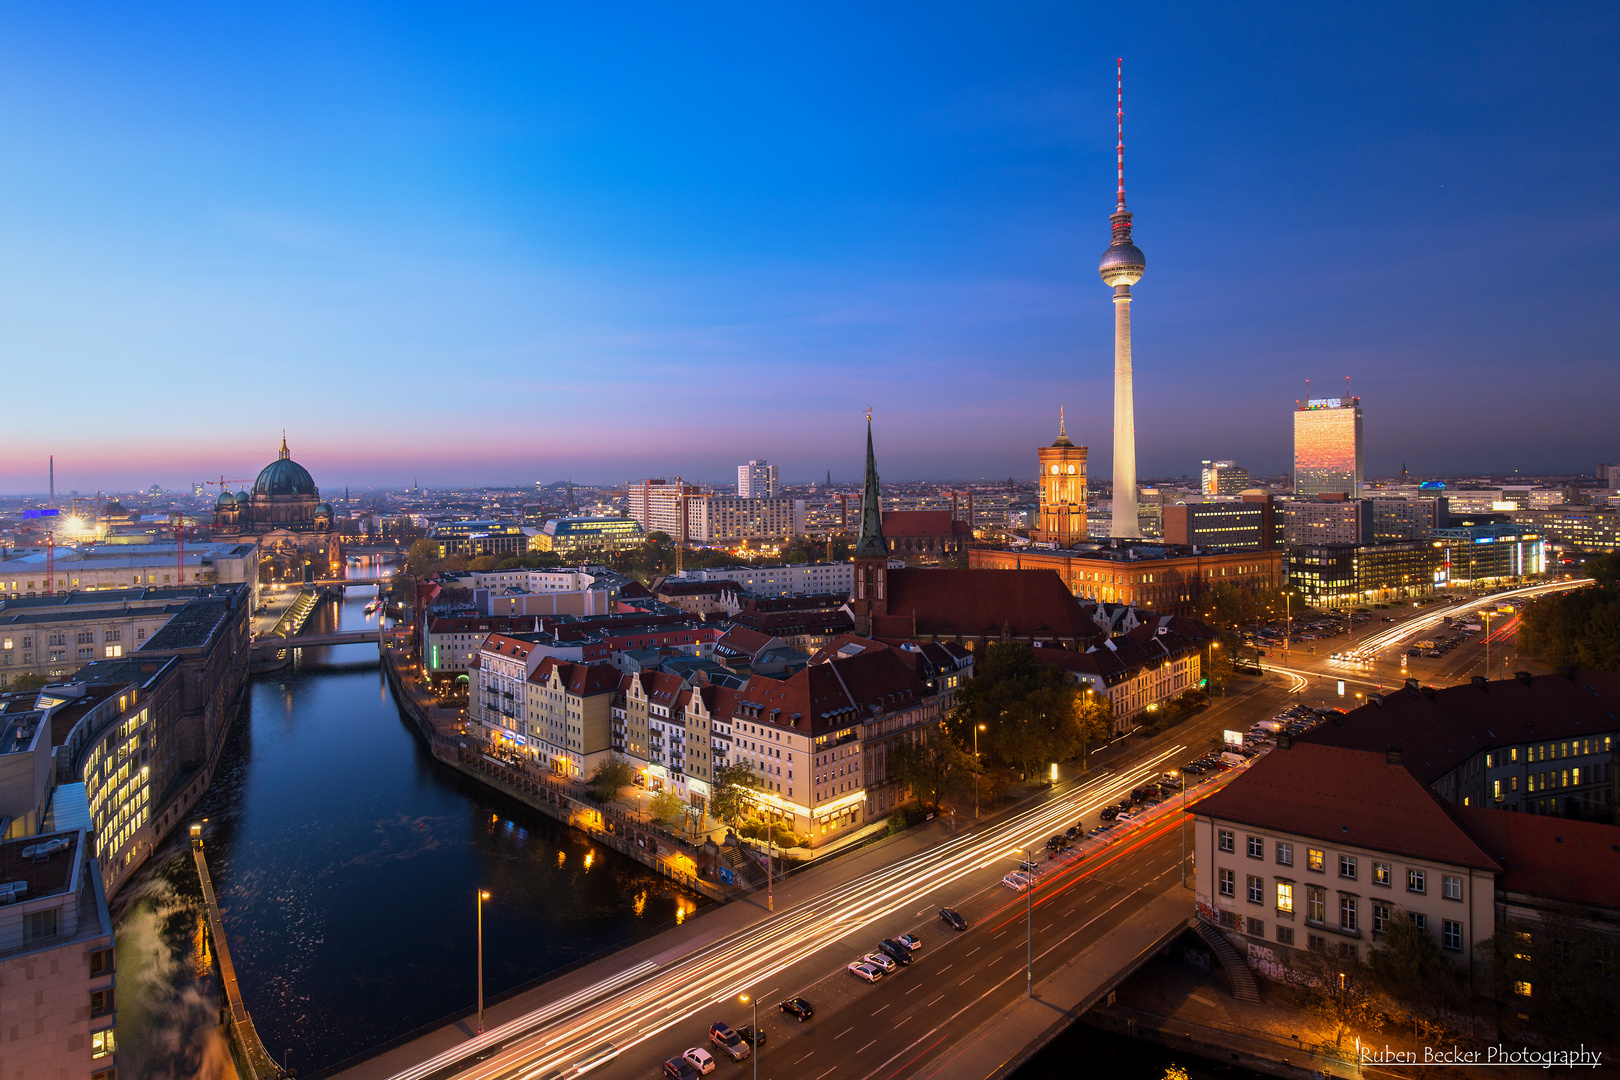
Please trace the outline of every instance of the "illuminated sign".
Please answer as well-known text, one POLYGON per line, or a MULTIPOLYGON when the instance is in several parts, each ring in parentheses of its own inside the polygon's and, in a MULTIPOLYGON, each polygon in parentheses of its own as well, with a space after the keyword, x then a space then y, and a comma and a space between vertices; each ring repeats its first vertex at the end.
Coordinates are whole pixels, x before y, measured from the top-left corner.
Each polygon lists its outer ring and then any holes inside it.
POLYGON ((1226 745, 1238 748, 1243 747, 1243 732, 1226 728, 1223 732, 1223 741, 1226 745))
POLYGON ((1446 483, 1442 481, 1428 481, 1426 482, 1421 482, 1419 486, 1420 490, 1446 490, 1446 483))
POLYGON ((1307 403, 1307 408, 1338 408, 1342 407, 1342 398, 1336 398, 1309 399, 1307 403))
POLYGON ((52 508, 53 509, 46 509, 26 510, 23 515, 25 519, 33 519, 58 516, 61 510, 52 508))

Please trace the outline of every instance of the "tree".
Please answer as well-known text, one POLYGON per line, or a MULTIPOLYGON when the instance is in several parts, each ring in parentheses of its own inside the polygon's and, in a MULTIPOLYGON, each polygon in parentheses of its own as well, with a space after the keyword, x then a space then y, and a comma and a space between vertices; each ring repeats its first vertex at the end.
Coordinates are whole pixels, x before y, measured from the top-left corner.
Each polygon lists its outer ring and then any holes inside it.
POLYGON ((18 674, 11 680, 7 690, 15 692, 30 692, 42 689, 49 684, 49 679, 41 675, 30 673, 18 674))
POLYGON ((413 573, 424 575, 428 572, 426 568, 438 561, 438 545, 434 542, 425 538, 417 540, 411 544, 407 557, 407 565, 413 573))
POLYGON ((742 817, 753 804, 751 793, 759 788, 760 782, 751 768, 744 764, 734 763, 720 768, 716 771, 713 784, 713 791, 709 805, 709 814, 719 820, 732 822, 742 817))
POLYGON ((903 786, 912 790, 924 804, 938 809, 946 789, 963 773, 971 768, 970 755, 964 752, 942 727, 937 726, 927 730, 916 740, 903 739, 892 746, 888 754, 889 771, 903 786))
POLYGON ((1588 560, 1584 569, 1594 577, 1595 585, 1586 588, 1544 596, 1525 605, 1515 647, 1521 654, 1538 658, 1551 666, 1603 671, 1620 669, 1620 553, 1611 553, 1588 560))
POLYGON ((1368 964, 1372 976, 1383 992, 1404 1008, 1412 1025, 1428 1035, 1441 1038, 1451 1030, 1450 1018, 1464 1012, 1467 1008, 1469 992, 1464 971, 1447 959, 1432 936, 1421 928, 1403 911, 1396 911, 1386 922, 1382 943, 1371 951, 1368 964))
POLYGON ((1335 1048, 1342 1047, 1344 1035, 1356 1029, 1376 1030, 1382 1026, 1383 1018, 1376 1005, 1373 980, 1369 969, 1354 958, 1331 956, 1324 951, 1313 949, 1302 954, 1295 967, 1292 981, 1304 998, 1305 1007, 1331 1022, 1335 1035, 1335 1048))
MULTIPOLYGON (((1027 775, 1044 764, 1074 757, 1083 747, 1081 692, 1061 669, 1037 662, 1032 648, 1018 641, 991 644, 976 660, 974 678, 964 685, 957 709, 947 725, 960 745, 970 745, 975 724, 985 726, 978 745, 998 761, 1017 767, 1027 775)), ((1099 703, 1086 719, 1086 727, 1094 730, 1103 706, 1099 703)))
POLYGON ((685 811, 686 804, 677 793, 668 789, 664 789, 654 793, 649 801, 649 811, 654 819, 669 825, 676 824, 681 818, 685 811))
POLYGON ((1612 975, 1620 950, 1610 938, 1587 928, 1590 922, 1576 906, 1552 901, 1538 924, 1507 923, 1480 945, 1481 955, 1487 959, 1490 987, 1498 1007, 1499 1025, 1507 1029, 1521 1029, 1543 1043, 1559 1046, 1583 1042, 1612 1045, 1620 1039, 1620 993, 1614 988, 1612 975))
POLYGON ((628 760, 616 754, 611 754, 598 764, 589 777, 588 784, 599 799, 606 801, 615 798, 619 790, 634 782, 636 771, 628 760))

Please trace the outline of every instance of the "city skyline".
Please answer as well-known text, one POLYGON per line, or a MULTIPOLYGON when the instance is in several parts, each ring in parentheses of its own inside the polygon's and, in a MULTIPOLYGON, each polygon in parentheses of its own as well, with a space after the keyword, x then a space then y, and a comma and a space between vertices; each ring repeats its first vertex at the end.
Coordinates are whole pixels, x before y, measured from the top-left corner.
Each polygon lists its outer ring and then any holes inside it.
POLYGON ((1032 476, 1030 455, 1060 402, 1097 475, 1110 475, 1110 330, 1092 268, 1113 183, 1113 60, 1132 63, 1132 204, 1156 262, 1135 333, 1137 460, 1142 477, 1194 474, 1202 458, 1236 458, 1261 476, 1287 471, 1292 399, 1348 375, 1367 408, 1367 474, 1584 472, 1614 456, 1602 405, 1620 393, 1613 306, 1615 75, 1601 64, 1620 26, 1612 12, 1493 13, 1461 21, 1444 11, 1375 13, 1350 29, 1319 13, 1160 16, 1028 6, 989 26, 957 9, 918 29, 901 15, 860 16, 863 36, 773 13, 743 27, 645 20, 626 32, 573 16, 373 20, 323 11, 309 40, 238 13, 192 25, 173 12, 81 24, 51 11, 13 18, 2 72, 18 167, 0 183, 11 421, 0 435, 0 492, 43 491, 45 455, 56 454, 59 491, 181 486, 209 475, 253 475, 285 426, 297 456, 317 475, 358 486, 517 484, 570 475, 596 483, 675 473, 720 481, 751 457, 780 463, 784 482, 858 477, 859 463, 831 451, 874 402, 892 477, 1032 476), (1524 265, 1559 264, 1555 289, 1524 282, 1524 265), (467 437, 495 426, 508 436, 497 449, 467 437))

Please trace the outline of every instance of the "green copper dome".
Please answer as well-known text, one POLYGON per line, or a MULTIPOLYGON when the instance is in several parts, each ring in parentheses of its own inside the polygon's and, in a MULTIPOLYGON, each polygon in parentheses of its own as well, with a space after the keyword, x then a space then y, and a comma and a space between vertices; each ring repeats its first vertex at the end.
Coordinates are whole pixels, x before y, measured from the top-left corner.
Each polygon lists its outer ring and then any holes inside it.
POLYGON ((263 469, 254 483, 253 492, 254 496, 314 496, 318 494, 314 481, 308 471, 290 459, 289 452, 284 438, 277 460, 272 462, 263 469))

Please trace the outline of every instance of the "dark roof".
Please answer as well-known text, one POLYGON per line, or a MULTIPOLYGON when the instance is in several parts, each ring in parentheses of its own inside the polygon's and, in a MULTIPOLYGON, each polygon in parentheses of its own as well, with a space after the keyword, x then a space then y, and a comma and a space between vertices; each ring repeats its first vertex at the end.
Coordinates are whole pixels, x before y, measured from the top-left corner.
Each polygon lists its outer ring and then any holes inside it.
POLYGON ((971 531, 965 521, 954 519, 950 510, 892 510, 883 512, 882 519, 883 534, 888 540, 911 538, 964 537, 971 535, 971 531))
POLYGON ((548 657, 540 662, 528 681, 539 683, 549 683, 553 670, 558 671, 569 693, 586 697, 615 692, 619 688, 620 674, 610 663, 576 663, 548 657))
POLYGON ((906 638, 915 635, 968 637, 1009 635, 1017 638, 1092 639, 1101 632, 1054 570, 944 569, 907 568, 888 571, 887 615, 873 619, 873 637, 906 638))
POLYGON ((1383 705, 1369 704, 1353 710, 1337 722, 1320 725, 1295 741, 1380 751, 1394 745, 1402 748, 1405 767, 1426 784, 1432 784, 1477 754, 1496 747, 1612 732, 1620 728, 1620 672, 1535 676, 1487 683, 1485 689, 1473 684, 1431 690, 1393 690, 1383 695, 1383 705))
POLYGON ((1231 783, 1194 804, 1195 813, 1245 825, 1453 865, 1495 870, 1500 865, 1448 815, 1445 805, 1401 764, 1390 764, 1385 753, 1316 745, 1295 741, 1291 749, 1277 749, 1259 759, 1231 783))
POLYGON ((78 860, 78 832, 64 832, 52 834, 35 834, 0 843, 0 881, 27 881, 27 890, 20 898, 25 901, 66 892, 71 886, 75 864, 78 860), (26 849, 58 838, 68 840, 66 849, 44 858, 24 857, 22 853, 26 849))
POLYGON ((785 680, 754 678, 737 695, 736 718, 795 730, 813 736, 867 722, 886 713, 912 708, 923 700, 925 689, 917 674, 889 648, 883 648, 806 667, 785 680))
POLYGON ((233 604, 227 599, 210 597, 190 601, 140 647, 139 652, 157 652, 204 647, 229 618, 233 604))
POLYGON ((1500 885, 1508 891, 1569 900, 1609 908, 1620 908, 1620 826, 1494 809, 1451 805, 1450 814, 1479 845, 1494 854, 1504 867, 1500 885))

